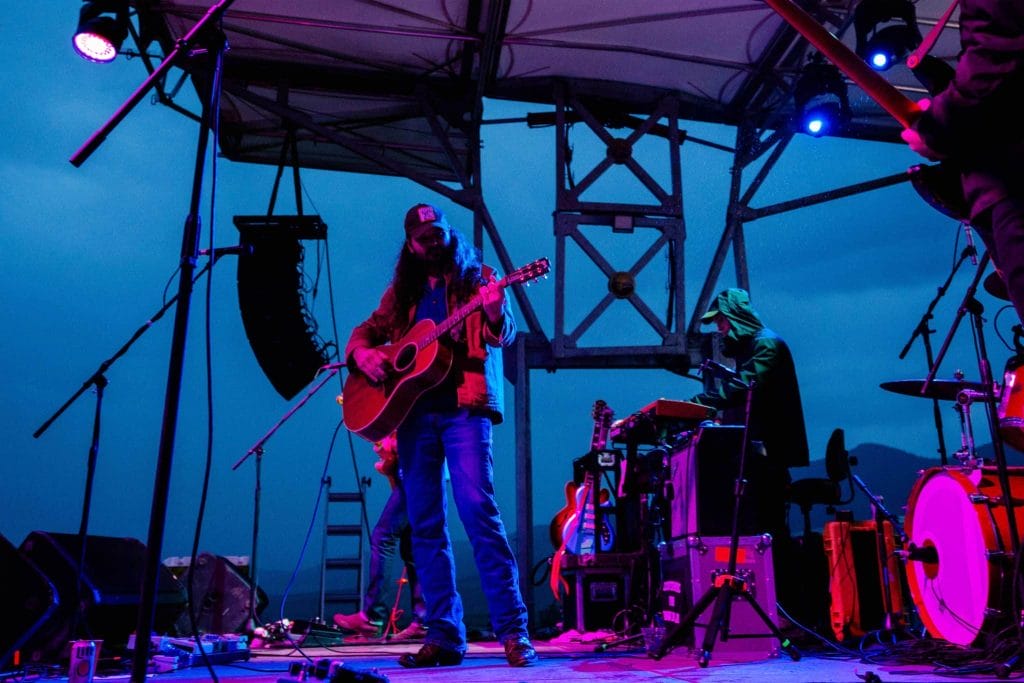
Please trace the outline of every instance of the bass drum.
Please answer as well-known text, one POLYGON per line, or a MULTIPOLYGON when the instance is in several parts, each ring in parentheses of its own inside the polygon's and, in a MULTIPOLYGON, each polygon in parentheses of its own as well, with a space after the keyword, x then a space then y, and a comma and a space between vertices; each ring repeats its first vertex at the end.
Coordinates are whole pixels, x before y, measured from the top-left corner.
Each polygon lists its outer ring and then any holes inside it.
MULTIPOLYGON (((911 492, 905 524, 911 550, 907 563, 907 577, 912 598, 926 627, 933 636, 961 646, 974 645, 982 634, 991 634, 1009 615, 1011 604, 1013 553, 1006 510, 996 468, 987 465, 969 472, 953 468, 934 468, 924 471, 911 492)), ((1024 467, 1010 467, 1007 472, 1013 501, 1024 501, 1024 467)), ((1018 503, 1013 512, 1019 534, 1024 529, 1024 504, 1018 503)))

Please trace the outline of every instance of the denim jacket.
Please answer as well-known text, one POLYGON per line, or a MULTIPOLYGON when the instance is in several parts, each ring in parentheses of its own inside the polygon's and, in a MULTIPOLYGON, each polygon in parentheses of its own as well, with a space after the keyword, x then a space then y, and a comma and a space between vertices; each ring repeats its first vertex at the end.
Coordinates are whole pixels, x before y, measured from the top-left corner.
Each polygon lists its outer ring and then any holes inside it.
MULTIPOLYGON (((503 363, 500 348, 511 344, 514 339, 516 326, 507 295, 499 328, 496 332, 490 325, 481 309, 473 311, 455 331, 458 341, 454 343, 447 337, 440 341, 447 344, 454 350, 452 377, 456 385, 458 407, 486 411, 497 425, 503 420, 503 363)), ((383 295, 377 308, 368 319, 354 329, 345 348, 345 358, 350 371, 356 371, 352 356, 354 349, 396 342, 412 327, 416 308, 409 308, 403 329, 392 329, 389 323, 397 301, 390 285, 383 295)), ((448 287, 448 308, 449 314, 464 302, 456 301, 448 287)), ((494 270, 484 265, 482 273, 486 279, 494 278, 494 270)))

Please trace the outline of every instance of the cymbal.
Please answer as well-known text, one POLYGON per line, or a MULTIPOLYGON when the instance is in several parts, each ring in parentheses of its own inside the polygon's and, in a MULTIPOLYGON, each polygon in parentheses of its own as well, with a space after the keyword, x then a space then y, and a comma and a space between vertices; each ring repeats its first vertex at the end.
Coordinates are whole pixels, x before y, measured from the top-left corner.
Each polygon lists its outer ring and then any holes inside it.
POLYGON ((881 388, 887 391, 904 395, 942 400, 956 400, 959 393, 964 390, 968 390, 981 393, 986 391, 985 383, 975 382, 968 382, 960 380, 949 380, 935 379, 929 383, 927 392, 922 395, 921 390, 924 385, 924 380, 899 380, 880 383, 881 388))
POLYGON ((983 288, 992 296, 999 299, 1008 301, 1009 297, 1005 283, 998 273, 994 271, 984 278, 983 284, 983 288))

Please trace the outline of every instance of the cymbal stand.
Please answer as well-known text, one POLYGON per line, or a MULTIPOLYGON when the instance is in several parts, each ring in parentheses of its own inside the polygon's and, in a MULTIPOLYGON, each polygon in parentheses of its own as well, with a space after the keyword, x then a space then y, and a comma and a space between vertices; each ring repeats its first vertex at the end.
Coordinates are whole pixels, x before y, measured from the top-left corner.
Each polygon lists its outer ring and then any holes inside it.
POLYGON ((739 541, 739 519, 747 483, 744 477, 749 438, 749 428, 752 400, 756 384, 753 378, 746 388, 745 418, 742 443, 734 492, 734 502, 728 568, 692 607, 679 623, 674 625, 666 635, 658 648, 649 654, 653 659, 661 659, 672 646, 692 628, 698 617, 713 604, 712 614, 706 629, 698 657, 698 665, 704 669, 708 665, 716 639, 728 640, 732 604, 735 597, 746 601, 767 628, 779 641, 783 652, 787 653, 793 661, 799 661, 801 654, 783 634, 749 592, 745 579, 737 575, 737 560, 739 541))
POLYGON ((985 403, 1000 487, 1004 494, 1001 501, 1006 509, 1008 530, 1014 555, 1020 550, 1020 540, 1009 481, 1004 444, 999 432, 993 377, 984 337, 983 305, 975 299, 978 284, 990 260, 990 255, 987 251, 980 260, 975 274, 958 308, 956 317, 949 331, 937 358, 922 386, 921 394, 925 396, 964 316, 970 313, 973 326, 981 384, 984 388, 985 403))
MULTIPOLYGON (((976 249, 969 245, 963 251, 944 282, 937 290, 936 296, 932 299, 913 332, 898 356, 901 361, 906 357, 915 339, 920 335, 924 346, 928 367, 931 368, 934 364, 933 352, 930 338, 934 331, 930 326, 934 309, 946 293, 956 273, 967 258, 976 256, 976 249)), ((938 398, 933 398, 933 415, 938 441, 938 450, 942 467, 947 465, 947 455, 940 404, 938 398)))

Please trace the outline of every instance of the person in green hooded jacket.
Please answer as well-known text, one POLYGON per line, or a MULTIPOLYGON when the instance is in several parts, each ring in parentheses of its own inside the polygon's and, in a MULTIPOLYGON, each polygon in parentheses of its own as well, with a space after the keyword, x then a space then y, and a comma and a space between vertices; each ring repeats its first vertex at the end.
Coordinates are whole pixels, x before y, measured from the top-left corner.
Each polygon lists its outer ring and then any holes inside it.
POLYGON ((788 574, 789 538, 787 491, 790 480, 789 468, 809 465, 809 452, 799 388, 794 362, 787 343, 763 323, 751 304, 749 294, 743 289, 733 288, 722 291, 702 318, 703 323, 716 325, 722 338, 722 354, 735 361, 735 370, 723 377, 690 400, 717 409, 722 424, 742 425, 745 421, 748 388, 753 382, 748 435, 751 443, 761 442, 763 448, 749 448, 746 469, 747 488, 744 504, 754 506, 757 523, 774 538, 773 556, 780 592, 786 592, 783 579, 788 574))

